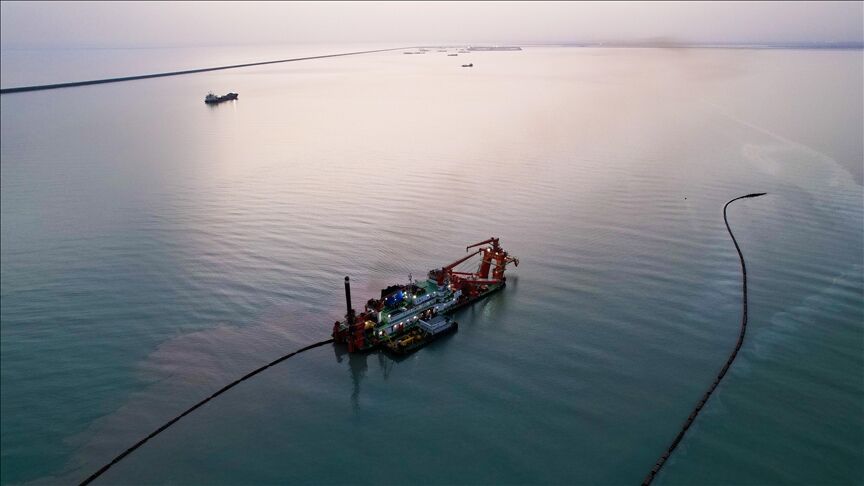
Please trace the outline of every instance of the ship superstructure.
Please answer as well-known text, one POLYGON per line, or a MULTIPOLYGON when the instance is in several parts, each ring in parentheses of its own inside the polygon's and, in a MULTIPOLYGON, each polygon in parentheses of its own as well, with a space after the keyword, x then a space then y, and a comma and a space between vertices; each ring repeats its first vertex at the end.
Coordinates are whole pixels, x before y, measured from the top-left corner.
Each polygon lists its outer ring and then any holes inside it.
POLYGON ((505 269, 510 262, 517 266, 520 260, 511 256, 500 247, 498 238, 494 237, 466 247, 466 251, 477 248, 466 256, 448 265, 430 271, 426 280, 418 281, 409 278, 409 283, 402 285, 393 285, 381 290, 380 297, 370 299, 366 302, 363 312, 357 313, 352 307, 349 278, 345 276, 346 312, 345 320, 334 322, 332 334, 335 342, 347 344, 349 352, 362 352, 390 343, 410 333, 420 339, 430 339, 440 334, 440 329, 429 326, 429 322, 443 322, 436 318, 483 298, 506 286, 505 269), (478 256, 481 260, 474 272, 457 271, 456 267, 478 256))

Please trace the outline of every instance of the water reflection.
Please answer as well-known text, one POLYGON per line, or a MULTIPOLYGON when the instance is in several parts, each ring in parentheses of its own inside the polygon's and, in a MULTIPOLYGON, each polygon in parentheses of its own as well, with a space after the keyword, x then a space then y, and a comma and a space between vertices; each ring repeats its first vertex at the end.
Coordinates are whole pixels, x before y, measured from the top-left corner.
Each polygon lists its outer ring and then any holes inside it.
POLYGON ((334 355, 337 363, 341 363, 347 357, 352 384, 351 401, 353 410, 359 410, 359 400, 361 389, 361 383, 366 375, 369 368, 369 358, 374 356, 382 376, 385 381, 389 380, 390 375, 398 364, 412 358, 416 353, 430 350, 443 345, 450 340, 454 333, 448 333, 431 342, 422 348, 412 353, 405 355, 396 355, 380 350, 357 353, 349 353, 345 344, 333 344, 334 355))
POLYGON ((368 353, 356 353, 348 355, 350 374, 351 372, 352 386, 351 401, 352 407, 355 411, 359 409, 360 384, 367 371, 368 367, 367 361, 368 357, 368 353))
POLYGON ((204 103, 207 107, 213 110, 223 107, 223 105, 227 105, 231 109, 235 109, 237 100, 228 100, 223 102, 213 103, 204 103))

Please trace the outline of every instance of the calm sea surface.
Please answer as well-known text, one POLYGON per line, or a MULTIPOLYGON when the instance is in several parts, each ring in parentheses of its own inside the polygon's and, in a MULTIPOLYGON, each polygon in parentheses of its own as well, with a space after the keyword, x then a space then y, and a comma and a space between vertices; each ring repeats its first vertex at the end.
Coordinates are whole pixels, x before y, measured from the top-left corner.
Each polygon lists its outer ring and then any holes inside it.
MULTIPOLYGON (((657 480, 659 484, 861 484, 864 480, 864 328, 862 152, 862 51, 528 48, 521 52, 403 55, 400 51, 62 90, 4 95, 2 101, 2 246, 2 468, 2 484, 76 483, 181 410, 246 372, 303 345, 324 339, 343 310, 342 277, 352 276, 356 306, 388 285, 463 256, 465 245, 495 235, 522 264, 511 272, 506 290, 457 314, 459 332, 397 363, 380 354, 349 356, 328 345, 296 357, 243 384, 192 414, 110 470, 102 484, 487 484, 638 484, 721 367, 737 338, 741 313, 738 257, 722 223, 722 204, 732 197, 762 190, 770 195, 733 204, 729 217, 748 262, 751 318, 747 341, 729 374, 657 480), (201 102, 208 91, 241 93, 238 101, 210 107, 201 102)), ((3 52, 2 87, 354 50, 321 46, 305 48, 3 52)))

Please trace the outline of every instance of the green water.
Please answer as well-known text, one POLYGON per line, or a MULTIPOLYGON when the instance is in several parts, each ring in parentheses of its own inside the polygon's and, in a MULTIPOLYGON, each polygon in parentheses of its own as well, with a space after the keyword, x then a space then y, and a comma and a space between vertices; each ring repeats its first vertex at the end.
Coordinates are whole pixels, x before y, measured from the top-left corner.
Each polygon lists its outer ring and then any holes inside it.
MULTIPOLYGON (((0 181, 2 353, 2 461, 0 483, 76 483, 167 420, 224 384, 293 349, 326 338, 343 309, 342 278, 350 274, 356 307, 381 289, 461 257, 466 245, 495 235, 520 262, 502 292, 456 314, 460 331, 397 363, 379 354, 352 356, 328 345, 291 358, 188 416, 106 473, 101 484, 635 484, 642 480, 719 370, 736 341, 741 310, 738 257, 722 223, 722 204, 733 196, 765 191, 769 196, 735 203, 728 216, 747 260, 751 318, 747 340, 730 372, 660 475, 656 484, 851 484, 864 482, 864 320, 862 170, 862 51, 528 48, 521 52, 487 52, 464 55, 384 53, 134 82, 2 96, 0 181), (240 93, 239 101, 208 108, 202 99, 209 90, 240 93)), ((93 60, 85 50, 64 79, 33 70, 34 82, 84 79, 93 60)), ((14 56, 3 59, 3 87, 26 83, 27 63, 17 70, 14 56)), ((114 58, 111 72, 135 74, 143 53, 114 58)), ((185 65, 203 64, 196 53, 185 65)))

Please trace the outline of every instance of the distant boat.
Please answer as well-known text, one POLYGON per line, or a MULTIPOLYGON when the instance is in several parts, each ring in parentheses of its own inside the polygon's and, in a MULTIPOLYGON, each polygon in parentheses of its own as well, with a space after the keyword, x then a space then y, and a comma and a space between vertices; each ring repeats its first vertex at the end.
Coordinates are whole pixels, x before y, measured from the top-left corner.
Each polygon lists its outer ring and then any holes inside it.
POLYGON ((231 100, 236 100, 240 96, 236 93, 231 92, 223 96, 217 96, 211 92, 207 94, 204 101, 208 104, 215 104, 231 100))
POLYGON ((473 63, 468 63, 470 64, 463 64, 462 67, 473 67, 473 63))
POLYGON ((454 53, 450 53, 452 54, 447 54, 447 56, 458 56, 458 54, 454 53))

